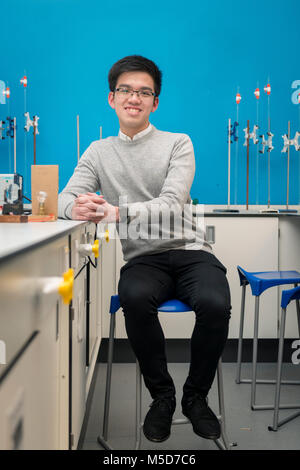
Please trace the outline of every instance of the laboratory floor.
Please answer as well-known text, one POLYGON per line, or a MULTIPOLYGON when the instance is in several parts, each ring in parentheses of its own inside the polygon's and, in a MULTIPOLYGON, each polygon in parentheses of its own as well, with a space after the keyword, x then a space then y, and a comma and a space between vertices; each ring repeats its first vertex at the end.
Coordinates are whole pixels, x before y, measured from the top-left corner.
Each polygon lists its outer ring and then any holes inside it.
MULTIPOLYGON (((276 432, 268 431, 268 425, 272 424, 273 414, 272 410, 256 411, 250 411, 250 384, 235 384, 236 363, 223 363, 223 373, 226 413, 227 429, 228 436, 231 442, 237 442, 238 446, 231 450, 300 450, 300 416, 283 426, 276 432)), ((134 448, 135 431, 134 427, 135 405, 135 364, 131 363, 126 364, 116 363, 113 365, 109 437, 110 443, 114 449, 123 450, 129 450, 134 448)), ((79 444, 79 449, 88 450, 101 450, 96 438, 102 429, 103 409, 106 365, 102 363, 97 363, 93 385, 90 395, 83 430, 79 444)), ((213 441, 203 439, 195 435, 190 424, 173 426, 170 438, 164 442, 159 444, 148 441, 142 433, 142 449, 149 450, 218 450, 213 441)), ((177 391, 177 407, 173 418, 182 418, 180 402, 182 394, 182 386, 185 380, 188 369, 188 363, 170 363, 169 370, 175 383, 177 391)), ((282 385, 281 402, 290 403, 300 403, 300 386, 282 385)), ((274 385, 261 385, 257 388, 257 403, 270 403, 274 398, 274 385)), ((285 370, 283 379, 300 380, 300 365, 284 364, 285 370)), ((275 378, 276 364, 262 363, 259 366, 259 377, 275 378)), ((209 405, 218 414, 216 380, 209 395, 209 405)), ((147 413, 151 400, 151 396, 143 386, 143 417, 147 413)), ((249 377, 251 372, 251 364, 247 363, 243 365, 244 377, 249 377)), ((298 411, 296 410, 280 410, 280 419, 298 411)))

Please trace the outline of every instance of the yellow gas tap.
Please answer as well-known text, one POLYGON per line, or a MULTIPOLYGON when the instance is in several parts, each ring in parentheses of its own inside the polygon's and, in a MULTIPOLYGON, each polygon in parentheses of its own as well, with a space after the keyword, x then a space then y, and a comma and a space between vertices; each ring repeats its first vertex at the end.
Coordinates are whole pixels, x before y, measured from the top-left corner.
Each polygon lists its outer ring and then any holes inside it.
POLYGON ((99 253, 99 241, 97 238, 94 243, 94 245, 92 245, 92 251, 94 254, 96 259, 97 257, 98 259, 99 253))
POLYGON ((64 273, 63 274, 63 282, 59 285, 58 290, 59 293, 62 297, 64 303, 69 305, 71 301, 73 296, 74 273, 74 272, 72 268, 69 269, 69 270, 64 273))

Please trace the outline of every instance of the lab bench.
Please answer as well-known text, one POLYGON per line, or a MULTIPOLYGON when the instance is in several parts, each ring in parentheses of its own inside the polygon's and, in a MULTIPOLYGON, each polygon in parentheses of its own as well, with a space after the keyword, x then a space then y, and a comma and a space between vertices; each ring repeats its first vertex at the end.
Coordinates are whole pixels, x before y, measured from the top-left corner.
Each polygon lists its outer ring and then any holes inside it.
MULTIPOLYGON (((101 237, 99 244, 99 257, 88 256, 80 252, 80 246, 94 244, 96 225, 91 223, 59 220, 55 222, 19 224, 0 224, 0 354, 0 433, 0 449, 76 449, 82 430, 88 396, 91 386, 101 340, 108 337, 110 296, 117 291, 120 269, 124 263, 120 241, 117 236, 111 236, 108 243, 101 237), (60 294, 53 287, 71 267, 74 275, 73 297, 70 305, 65 304, 60 294), (5 361, 3 361, 3 346, 5 346, 5 361)), ((214 253, 226 267, 231 293, 232 314, 230 323, 229 338, 237 339, 240 313, 241 293, 236 266, 240 265, 250 271, 276 270, 281 269, 300 270, 300 219, 298 215, 245 213, 227 214, 208 211, 204 215, 205 229, 214 253)), ((278 334, 278 324, 281 287, 265 292, 261 298, 261 313, 260 338, 276 338, 278 334)), ((159 314, 166 338, 190 338, 194 323, 194 312, 187 312, 169 320, 166 314, 159 314)), ((246 316, 244 337, 253 338, 254 297, 249 294, 246 298, 246 316)), ((296 315, 291 312, 287 320, 286 337, 293 338, 297 330, 296 315)), ((119 313, 116 318, 116 338, 126 338, 123 314, 119 313)))

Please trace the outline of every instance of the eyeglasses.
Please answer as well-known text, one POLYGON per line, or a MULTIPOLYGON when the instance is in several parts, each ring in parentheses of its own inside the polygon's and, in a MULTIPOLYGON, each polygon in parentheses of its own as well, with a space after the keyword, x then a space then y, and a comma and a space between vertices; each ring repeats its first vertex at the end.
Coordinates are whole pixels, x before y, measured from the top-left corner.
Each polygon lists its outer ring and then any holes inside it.
POLYGON ((130 94, 132 97, 135 92, 139 98, 149 98, 154 97, 157 95, 149 90, 133 90, 132 88, 118 87, 120 88, 116 88, 114 91, 119 93, 121 96, 125 97, 129 97, 130 94))

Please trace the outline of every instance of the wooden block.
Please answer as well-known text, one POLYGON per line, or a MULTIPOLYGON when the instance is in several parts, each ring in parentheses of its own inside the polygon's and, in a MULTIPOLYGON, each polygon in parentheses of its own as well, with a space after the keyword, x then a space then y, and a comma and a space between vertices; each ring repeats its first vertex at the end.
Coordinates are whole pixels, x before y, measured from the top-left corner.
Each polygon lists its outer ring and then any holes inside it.
POLYGON ((51 215, 40 215, 42 216, 36 215, 29 215, 28 218, 28 222, 49 222, 57 220, 54 214, 49 214, 51 215))
POLYGON ((26 215, 0 215, 0 223, 27 223, 28 221, 28 216, 26 215))
POLYGON ((45 215, 54 214, 55 218, 57 218, 58 206, 58 165, 31 165, 31 188, 32 210, 32 215, 39 215, 39 203, 37 197, 39 192, 43 191, 47 193, 47 197, 45 203, 45 215))

